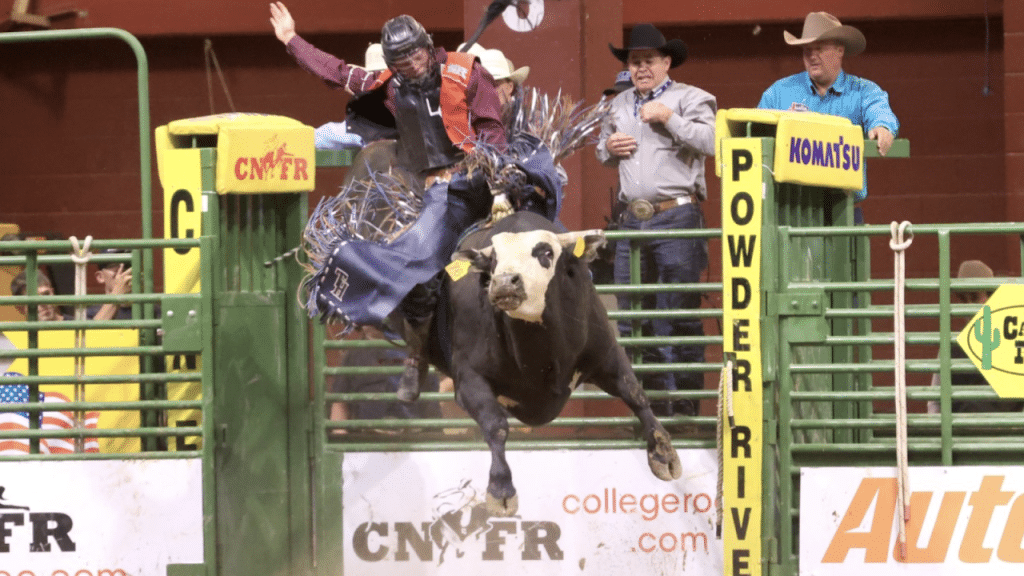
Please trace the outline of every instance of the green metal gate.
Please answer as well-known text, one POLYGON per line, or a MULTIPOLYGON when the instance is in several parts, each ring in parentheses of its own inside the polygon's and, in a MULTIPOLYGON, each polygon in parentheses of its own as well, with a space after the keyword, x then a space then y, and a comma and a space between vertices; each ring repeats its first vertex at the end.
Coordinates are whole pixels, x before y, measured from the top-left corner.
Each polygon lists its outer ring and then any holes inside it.
MULTIPOLYGON (((893 257, 890 225, 853 225, 853 205, 849 195, 838 189, 776 181, 776 147, 788 145, 775 139, 775 126, 754 114, 739 111, 739 119, 727 127, 730 136, 761 140, 763 208, 761 269, 763 396, 762 573, 786 576, 800 574, 799 525, 801 470, 826 466, 897 466, 897 419, 894 409, 894 280, 891 274, 873 279, 871 262, 889 262, 893 257)), ((976 371, 968 360, 950 360, 950 346, 960 328, 953 326, 974 315, 981 305, 954 303, 956 291, 995 290, 1000 284, 1019 283, 1024 249, 1024 223, 999 224, 911 225, 913 240, 905 255, 912 268, 938 269, 938 277, 906 279, 906 343, 907 399, 915 405, 907 418, 909 463, 916 466, 1019 465, 1024 450, 1020 441, 1024 426, 1024 413, 960 414, 951 412, 951 400, 996 399, 991 387, 951 386, 951 374, 976 371), (956 279, 954 253, 962 259, 987 258, 996 268, 1011 269, 991 279, 956 279), (925 401, 940 401, 940 414, 921 413, 925 401), (932 374, 939 374, 940 387, 926 386, 932 374)), ((888 156, 897 158, 909 155, 908 143, 898 140, 888 156)), ((865 156, 877 158, 877 150, 866 142, 865 156)))

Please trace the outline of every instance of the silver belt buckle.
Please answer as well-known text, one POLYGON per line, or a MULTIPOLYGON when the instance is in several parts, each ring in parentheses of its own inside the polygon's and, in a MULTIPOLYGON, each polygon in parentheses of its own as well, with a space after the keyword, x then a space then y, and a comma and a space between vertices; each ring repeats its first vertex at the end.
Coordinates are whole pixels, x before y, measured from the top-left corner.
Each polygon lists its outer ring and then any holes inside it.
POLYGON ((642 199, 631 200, 628 206, 628 211, 640 221, 646 221, 651 219, 655 214, 655 210, 654 206, 649 200, 642 199))

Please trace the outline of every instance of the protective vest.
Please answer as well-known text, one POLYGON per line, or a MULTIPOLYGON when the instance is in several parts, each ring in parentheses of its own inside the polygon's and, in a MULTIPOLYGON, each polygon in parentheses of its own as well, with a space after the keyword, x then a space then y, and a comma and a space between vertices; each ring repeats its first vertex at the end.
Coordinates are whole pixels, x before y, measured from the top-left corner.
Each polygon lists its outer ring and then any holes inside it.
MULTIPOLYGON (((449 52, 445 63, 440 65, 441 84, 440 91, 440 107, 445 130, 452 143, 466 153, 470 152, 474 146, 475 133, 470 125, 468 95, 468 91, 471 73, 476 57, 467 53, 449 52)), ((378 77, 370 89, 372 91, 384 85, 393 75, 390 69, 386 69, 378 77)))

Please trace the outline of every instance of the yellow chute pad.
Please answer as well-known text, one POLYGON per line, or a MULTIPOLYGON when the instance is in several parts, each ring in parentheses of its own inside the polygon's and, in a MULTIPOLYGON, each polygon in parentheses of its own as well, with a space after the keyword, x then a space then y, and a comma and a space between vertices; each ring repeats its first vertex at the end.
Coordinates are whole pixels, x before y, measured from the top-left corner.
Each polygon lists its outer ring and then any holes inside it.
POLYGON ((861 190, 864 185, 864 135, 861 127, 853 125, 847 120, 845 124, 821 120, 832 117, 818 114, 810 116, 805 113, 791 113, 779 120, 776 136, 774 160, 774 177, 777 182, 786 182, 809 186, 817 186, 855 191, 861 190))
POLYGON ((175 136, 192 135, 211 135, 218 134, 226 127, 253 127, 266 129, 291 128, 304 126, 300 121, 284 116, 253 113, 225 113, 172 121, 166 125, 168 133, 175 136))

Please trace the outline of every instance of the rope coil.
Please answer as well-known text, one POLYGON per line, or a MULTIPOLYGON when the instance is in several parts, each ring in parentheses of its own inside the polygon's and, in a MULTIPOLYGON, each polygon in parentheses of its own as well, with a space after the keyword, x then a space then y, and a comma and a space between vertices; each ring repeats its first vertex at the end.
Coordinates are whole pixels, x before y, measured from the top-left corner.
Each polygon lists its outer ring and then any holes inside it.
POLYGON ((894 381, 897 457, 897 510, 900 516, 899 527, 899 540, 902 557, 906 559, 907 549, 906 525, 910 518, 909 499, 909 475, 907 425, 905 302, 905 252, 911 245, 913 238, 910 221, 899 223, 892 221, 890 247, 894 252, 894 354, 895 368, 894 381))
MULTIPOLYGON (((81 296, 87 294, 87 267, 92 255, 90 250, 92 239, 92 235, 87 235, 81 245, 76 236, 69 236, 72 247, 71 259, 75 265, 75 296, 81 296)), ((75 377, 80 380, 85 374, 85 356, 77 355, 74 359, 74 369, 75 377)), ((75 429, 84 430, 85 426, 85 413, 80 410, 75 410, 73 418, 75 429)), ((83 348, 86 344, 85 329, 77 328, 75 332, 75 348, 83 348)), ((74 386, 74 402, 81 402, 85 400, 85 386, 77 382, 74 386)), ((87 320, 86 306, 80 303, 75 304, 74 320, 87 320)), ((74 438, 75 454, 84 452, 84 437, 80 435, 74 438)))
POLYGON ((721 538, 722 532, 724 508, 723 504, 724 498, 724 433, 726 424, 731 431, 735 426, 733 403, 733 360, 728 358, 720 373, 718 403, 718 417, 716 423, 717 432, 716 437, 716 446, 718 469, 716 492, 717 524, 716 530, 717 536, 721 538))

